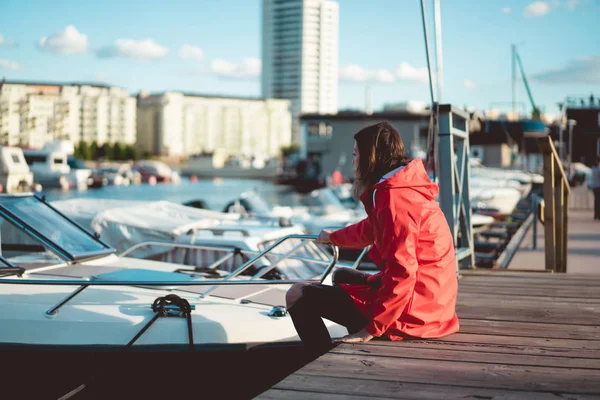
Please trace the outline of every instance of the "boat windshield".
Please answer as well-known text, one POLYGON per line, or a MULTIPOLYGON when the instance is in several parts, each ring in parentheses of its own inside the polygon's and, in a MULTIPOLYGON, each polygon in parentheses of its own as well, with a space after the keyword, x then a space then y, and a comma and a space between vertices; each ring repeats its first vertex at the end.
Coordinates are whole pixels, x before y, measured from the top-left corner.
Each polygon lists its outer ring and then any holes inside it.
MULTIPOLYGON (((309 280, 319 276, 325 271, 327 263, 319 263, 311 260, 330 261, 331 256, 314 243, 310 242, 293 252, 292 257, 300 257, 304 260, 290 258, 280 261, 277 265, 278 270, 283 274, 285 279, 305 280, 309 280)), ((271 263, 279 259, 281 255, 290 251, 303 242, 299 239, 290 239, 285 241, 275 248, 272 253, 267 254, 265 258, 271 263)), ((275 240, 262 243, 258 246, 261 251, 273 244, 275 240)))
POLYGON ((268 214, 272 212, 272 206, 265 200, 257 194, 253 192, 244 193, 241 198, 245 200, 248 204, 253 213, 260 214, 268 214))
POLYGON ((307 195, 304 202, 307 206, 321 208, 325 209, 329 213, 333 212, 346 210, 346 208, 340 200, 331 189, 326 188, 324 189, 316 190, 307 195))
POLYGON ((46 253, 49 248, 55 255, 68 260, 79 260, 94 257, 106 253, 111 253, 115 251, 75 224, 35 196, 8 196, 0 198, 0 221, 1 225, 0 240, 2 254, 5 258, 15 252, 19 256, 23 256, 22 252, 17 251, 20 247, 26 254, 34 251, 46 253))

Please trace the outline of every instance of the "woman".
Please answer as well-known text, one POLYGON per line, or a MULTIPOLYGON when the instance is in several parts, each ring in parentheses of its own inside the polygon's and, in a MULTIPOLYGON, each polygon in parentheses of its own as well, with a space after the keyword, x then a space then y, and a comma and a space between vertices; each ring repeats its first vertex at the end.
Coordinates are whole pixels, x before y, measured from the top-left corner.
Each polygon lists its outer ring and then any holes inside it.
POLYGON ((358 223, 332 233, 324 229, 319 235, 318 243, 329 243, 346 248, 362 248, 373 245, 369 255, 381 271, 377 274, 369 275, 347 268, 337 269, 333 277, 334 287, 313 283, 296 283, 288 292, 286 298, 288 309, 300 337, 307 348, 319 351, 326 351, 331 348, 331 339, 321 317, 348 327, 349 334, 336 342, 366 342, 375 337, 384 336, 392 340, 441 337, 458 331, 459 325, 455 310, 457 291, 456 264, 453 239, 446 220, 435 200, 438 193, 438 186, 431 182, 420 159, 409 162, 405 156, 403 143, 398 132, 388 123, 384 122, 364 128, 354 136, 355 195, 360 198, 368 214, 367 218, 358 223))
POLYGON ((594 196, 594 220, 600 220, 600 155, 598 155, 596 161, 596 165, 592 169, 590 184, 589 183, 590 188, 593 192, 594 196))

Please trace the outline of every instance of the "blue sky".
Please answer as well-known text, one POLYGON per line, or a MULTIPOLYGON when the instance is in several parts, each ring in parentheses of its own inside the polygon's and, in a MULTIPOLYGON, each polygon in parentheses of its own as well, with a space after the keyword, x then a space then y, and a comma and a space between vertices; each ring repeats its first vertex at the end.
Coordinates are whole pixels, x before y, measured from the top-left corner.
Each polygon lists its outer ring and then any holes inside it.
MULTIPOLYGON (((11 79, 54 81, 99 81, 124 87, 133 93, 143 88, 151 91, 183 90, 203 93, 254 96, 260 95, 261 0, 194 0, 163 1, 105 0, 101 2, 0 0, 0 73, 11 79)), ((536 101, 549 112, 556 112, 556 103, 568 95, 600 94, 600 0, 561 0, 541 1, 519 0, 441 0, 442 28, 443 33, 444 101, 481 109, 498 108, 506 110, 511 99, 511 43, 520 43, 520 53, 536 101)), ((428 85, 421 80, 426 62, 419 4, 419 0, 340 0, 339 107, 363 108, 366 86, 371 86, 376 110, 385 103, 429 99, 428 85)), ((518 98, 530 110, 523 85, 519 84, 518 98)), ((429 13, 432 17, 432 0, 428 0, 429 13)))

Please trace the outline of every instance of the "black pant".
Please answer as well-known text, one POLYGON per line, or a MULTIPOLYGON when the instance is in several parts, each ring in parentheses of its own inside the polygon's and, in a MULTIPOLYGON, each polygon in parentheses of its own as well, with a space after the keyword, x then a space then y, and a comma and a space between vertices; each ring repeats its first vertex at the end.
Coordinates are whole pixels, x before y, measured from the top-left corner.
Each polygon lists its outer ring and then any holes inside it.
MULTIPOLYGON (((288 310, 298 334, 307 349, 324 353, 332 348, 331 338, 327 329, 321 318, 324 318, 346 327, 350 333, 356 333, 365 327, 368 321, 356 306, 346 290, 338 286, 330 286, 315 283, 304 287, 301 298, 288 310)), ((334 284, 345 283, 355 283, 366 284, 366 276, 362 273, 349 268, 339 268, 333 276, 334 284)))
POLYGON ((600 188, 595 188, 594 190, 593 188, 594 198, 594 219, 600 219, 600 188))

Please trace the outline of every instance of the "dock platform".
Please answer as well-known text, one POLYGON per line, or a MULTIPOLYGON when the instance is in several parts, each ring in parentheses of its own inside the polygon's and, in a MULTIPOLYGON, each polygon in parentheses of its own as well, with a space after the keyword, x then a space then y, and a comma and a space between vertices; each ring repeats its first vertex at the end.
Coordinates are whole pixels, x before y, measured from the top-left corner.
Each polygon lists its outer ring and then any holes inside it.
MULTIPOLYGON (((375 340, 365 344, 342 344, 288 376, 257 397, 263 399, 355 399, 363 398, 412 399, 600 399, 600 222, 589 220, 588 211, 571 218, 569 232, 569 270, 567 274, 486 269, 464 271, 460 280, 457 310, 461 325, 460 332, 444 338, 395 342, 375 340)), ((536 252, 538 256, 516 257, 515 261, 543 270, 544 252, 536 252)))

